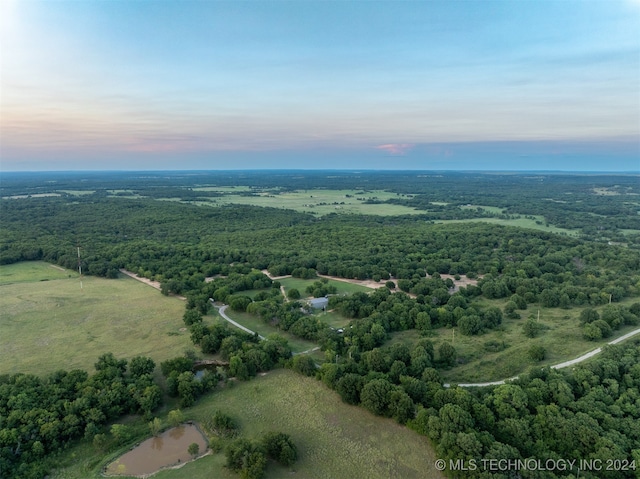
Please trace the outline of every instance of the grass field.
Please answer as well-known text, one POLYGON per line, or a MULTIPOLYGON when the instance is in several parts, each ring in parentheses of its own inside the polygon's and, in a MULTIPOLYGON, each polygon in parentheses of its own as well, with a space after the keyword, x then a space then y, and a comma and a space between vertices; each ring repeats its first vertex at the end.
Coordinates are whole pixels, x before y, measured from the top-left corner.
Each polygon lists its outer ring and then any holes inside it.
MULTIPOLYGON (((307 297, 306 288, 315 282, 320 280, 320 278, 310 279, 303 279, 290 277, 278 280, 285 289, 285 291, 294 288, 300 292, 303 298, 307 297)), ((327 283, 337 288, 337 294, 351 294, 355 292, 363 292, 367 293, 373 291, 372 288, 368 288, 368 287, 343 281, 329 279, 327 283)))
POLYGON ((350 323, 351 319, 348 318, 335 311, 330 311, 326 312, 318 312, 317 317, 325 322, 330 326, 336 328, 340 328, 344 327, 350 323))
MULTIPOLYGON (((576 308, 568 310, 540 308, 540 323, 546 328, 535 338, 527 338, 522 331, 522 326, 531 313, 537 316, 537 307, 531 304, 528 310, 520 311, 522 319, 516 320, 504 318, 501 330, 491 331, 479 336, 463 336, 456 327, 455 336, 451 328, 440 328, 433 331, 429 339, 433 341, 436 350, 443 341, 452 342, 458 353, 459 363, 456 367, 440 372, 447 382, 481 382, 505 379, 520 374, 533 365, 548 366, 578 357, 638 327, 628 326, 614 332, 612 337, 596 342, 587 341, 582 336, 582 328, 578 319, 581 309, 576 308), (528 350, 533 345, 542 345, 546 350, 546 359, 540 362, 534 362, 528 356, 528 350), (497 352, 488 352, 484 345, 489 341, 496 341, 507 346, 504 350, 497 352)), ((411 345, 422 337, 418 331, 412 330, 393 334, 392 339, 384 345, 388 345, 399 342, 411 345)), ((501 302, 484 300, 482 304, 502 306, 501 302)))
POLYGON ((435 220, 434 223, 458 223, 479 222, 483 222, 508 226, 513 226, 538 230, 559 234, 565 234, 571 236, 578 236, 579 232, 574 230, 556 227, 552 225, 546 226, 545 219, 541 216, 535 216, 534 219, 526 218, 521 216, 521 217, 515 219, 485 218, 480 218, 456 220, 435 220), (541 222, 542 224, 535 223, 537 221, 541 222))
POLYGON ((73 278, 78 278, 78 273, 74 271, 64 269, 60 267, 39 261, 32 261, 0 266, 0 286, 9 284, 20 283, 29 283, 34 282, 73 278))
POLYGON ((407 206, 390 204, 366 204, 363 200, 372 199, 380 201, 399 197, 396 193, 379 190, 372 191, 354 190, 340 190, 318 189, 281 192, 277 194, 256 192, 255 196, 244 196, 233 193, 245 193, 251 189, 239 186, 234 188, 210 187, 194 188, 194 191, 217 191, 225 195, 220 197, 207 199, 197 202, 197 204, 213 206, 231 204, 240 204, 288 209, 320 216, 332 213, 350 214, 389 215, 424 214, 424 212, 407 206))
POLYGON ((82 277, 82 290, 77 274, 71 271, 61 271, 43 262, 26 262, 0 268, 0 373, 27 372, 37 374, 45 374, 60 369, 82 368, 91 371, 98 356, 106 352, 113 352, 117 357, 128 358, 138 355, 147 355, 157 362, 183 354, 186 348, 193 348, 187 331, 179 331, 183 326, 184 303, 177 299, 163 296, 157 291, 130 278, 110 280, 93 277, 82 277))
MULTIPOLYGON (((287 339, 290 346, 293 352, 301 352, 317 347, 316 343, 299 338, 279 329, 274 326, 265 323, 258 317, 248 313, 233 311, 228 307, 225 312, 230 318, 249 329, 265 337, 273 333, 277 334, 287 339)), ((230 327, 235 328, 231 324, 230 327)))
MULTIPOLYGON (((247 382, 238 383, 200 399, 194 407, 183 411, 188 419, 202 421, 212 416, 216 410, 220 410, 238 420, 242 437, 256 439, 269 430, 288 433, 299 448, 299 459, 291 469, 270 463, 267 469, 266 479, 293 477, 308 479, 402 479, 443 478, 442 474, 434 469, 435 456, 426 438, 390 420, 374 416, 363 409, 343 403, 335 392, 328 389, 317 380, 300 376, 288 370, 277 370, 247 382)), ((85 442, 67 450, 64 462, 67 466, 52 475, 52 479, 96 479, 100 477, 99 468, 107 461, 85 442)), ((225 454, 218 453, 201 458, 179 469, 163 471, 152 477, 159 479, 236 479, 240 476, 223 467, 225 454)))

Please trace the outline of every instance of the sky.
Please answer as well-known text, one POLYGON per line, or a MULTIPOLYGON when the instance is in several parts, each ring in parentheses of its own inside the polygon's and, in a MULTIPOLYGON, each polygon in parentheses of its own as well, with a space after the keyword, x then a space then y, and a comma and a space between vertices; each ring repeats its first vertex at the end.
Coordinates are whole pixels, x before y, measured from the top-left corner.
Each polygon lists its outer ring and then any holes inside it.
POLYGON ((531 0, 297 1, 47 0, 0 0, 0 171, 246 169, 354 169, 640 171, 640 0, 531 0))

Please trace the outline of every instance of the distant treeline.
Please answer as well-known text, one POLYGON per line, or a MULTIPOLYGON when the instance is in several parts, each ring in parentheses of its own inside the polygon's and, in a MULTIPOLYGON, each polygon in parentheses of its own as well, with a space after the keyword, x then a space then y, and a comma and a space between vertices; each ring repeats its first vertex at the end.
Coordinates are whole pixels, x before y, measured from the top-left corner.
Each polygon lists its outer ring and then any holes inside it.
POLYGON ((399 284, 406 292, 434 296, 422 286, 427 274, 464 274, 483 277, 475 293, 491 298, 505 298, 517 293, 528 303, 539 301, 550 307, 605 303, 640 294, 640 252, 631 248, 588 241, 537 231, 479 223, 457 224, 431 224, 418 217, 389 217, 332 215, 318 219, 306 214, 279 209, 234 205, 212 208, 144 199, 88 198, 31 198, 20 200, 3 200, 0 224, 0 265, 29 260, 46 260, 74 270, 78 267, 77 246, 81 247, 82 273, 115 278, 119 268, 125 268, 146 277, 160 281, 165 292, 181 293, 203 290, 205 277, 265 269, 276 275, 290 274, 300 268, 347 278, 383 280, 406 280, 399 284))
POLYGON ((640 232, 631 230, 640 230, 640 183, 638 175, 525 173, 515 174, 449 172, 389 171, 381 172, 313 171, 203 171, 199 172, 126 172, 5 173, 0 188, 0 196, 29 195, 57 192, 66 196, 65 190, 94 191, 93 198, 107 197, 110 191, 120 191, 151 198, 172 198, 189 201, 220 196, 221 192, 192 190, 202 186, 232 187, 241 185, 252 189, 247 192, 239 189, 236 194, 248 195, 259 192, 272 192, 319 188, 342 189, 359 189, 363 194, 376 190, 385 190, 396 193, 397 197, 382 202, 409 206, 425 211, 426 218, 437 220, 491 217, 506 219, 515 215, 542 216, 545 224, 578 231, 587 238, 635 244, 640 244, 640 232), (490 211, 481 207, 501 208, 501 212, 490 211), (469 204, 471 209, 460 209, 469 204))

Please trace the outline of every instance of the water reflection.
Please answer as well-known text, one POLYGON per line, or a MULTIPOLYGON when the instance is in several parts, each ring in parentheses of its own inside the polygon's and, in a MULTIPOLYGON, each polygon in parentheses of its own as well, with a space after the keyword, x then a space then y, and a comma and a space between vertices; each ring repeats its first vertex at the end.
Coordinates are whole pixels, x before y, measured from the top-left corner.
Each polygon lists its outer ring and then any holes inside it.
POLYGON ((188 424, 165 431, 162 435, 148 439, 130 451, 121 456, 107 467, 106 471, 107 475, 143 475, 153 473, 164 467, 175 465, 189 461, 191 457, 187 450, 190 444, 197 443, 201 452, 206 451, 207 443, 205 438, 195 425, 188 424))

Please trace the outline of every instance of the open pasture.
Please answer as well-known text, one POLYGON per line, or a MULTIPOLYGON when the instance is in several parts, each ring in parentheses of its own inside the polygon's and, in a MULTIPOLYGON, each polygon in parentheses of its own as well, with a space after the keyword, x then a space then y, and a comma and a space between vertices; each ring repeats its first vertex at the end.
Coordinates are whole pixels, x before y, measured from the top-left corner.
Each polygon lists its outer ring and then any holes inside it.
MULTIPOLYGON (((243 312, 234 311, 227 307, 225 312, 228 317, 245 327, 266 338, 270 334, 278 334, 287 340, 291 349, 294 353, 302 352, 317 347, 316 343, 295 336, 272 325, 264 323, 258 316, 243 312)), ((230 324, 231 329, 236 327, 230 324)))
MULTIPOLYGON (((386 479, 391 478, 414 479, 430 478, 439 479, 445 477, 434 468, 435 455, 427 439, 389 419, 374 416, 362 408, 343 403, 337 393, 330 390, 317 380, 301 376, 289 370, 276 370, 247 382, 235 382, 200 399, 192 408, 183 410, 187 418, 202 423, 219 410, 239 421, 241 438, 258 439, 267 431, 279 431, 289 434, 298 448, 299 460, 289 469, 270 462, 266 471, 265 479, 279 479, 287 477, 296 477, 308 479, 386 479)), ((101 456, 85 441, 69 450, 62 462, 68 465, 53 474, 51 479, 91 479, 100 477, 101 456)), ((197 460, 178 469, 162 471, 153 477, 157 479, 236 479, 241 477, 224 467, 224 452, 219 452, 197 460)))
MULTIPOLYGON (((287 291, 294 288, 298 290, 303 298, 308 297, 308 295, 305 291, 307 287, 312 285, 314 282, 322 280, 321 278, 307 279, 289 277, 287 278, 278 279, 278 280, 284 288, 287 291)), ((337 287, 337 294, 351 294, 357 292, 363 292, 367 293, 372 291, 372 289, 358 284, 350 283, 346 281, 342 281, 329 279, 328 284, 337 287)))
POLYGON ((434 223, 459 223, 482 222, 507 226, 513 226, 543 231, 551 233, 564 234, 571 236, 578 236, 579 232, 575 230, 557 227, 552 225, 547 225, 543 216, 535 215, 533 219, 518 215, 518 217, 513 219, 489 218, 485 218, 442 220, 435 220, 434 223))
POLYGON ((318 189, 281 192, 277 194, 265 192, 250 196, 244 196, 230 193, 246 192, 238 187, 234 190, 222 190, 218 188, 212 191, 219 191, 226 194, 221 197, 209 199, 205 202, 211 205, 240 204, 288 209, 309 213, 320 216, 332 213, 346 214, 392 215, 421 214, 425 212, 402 205, 384 204, 369 204, 364 201, 371 199, 381 201, 398 197, 396 193, 380 190, 340 190, 318 189))
POLYGON ((41 261, 35 261, 31 262, 23 262, 0 266, 0 286, 9 284, 20 283, 29 283, 34 282, 73 278, 77 278, 79 274, 75 271, 67 270, 56 265, 52 265, 41 261))
MULTIPOLYGON (((577 308, 566 310, 551 308, 540 308, 540 323, 543 328, 535 338, 529 338, 524 335, 522 327, 530 315, 537 317, 537 305, 530 305, 528 310, 520 311, 521 319, 504 319, 501 327, 481 335, 473 336, 462 335, 457 328, 441 328, 434 330, 428 338, 434 343, 436 354, 439 346, 444 342, 453 343, 458 355, 458 364, 453 368, 440 371, 446 382, 484 382, 504 379, 518 375, 533 366, 550 366, 575 358, 604 345, 608 342, 637 328, 637 326, 627 326, 615 331, 611 337, 598 341, 588 341, 582 337, 582 328, 578 319, 581 309, 577 308), (543 361, 535 362, 528 356, 528 350, 534 345, 539 345, 545 348, 546 356, 543 361)), ((394 333, 385 346, 398 342, 411 346, 423 337, 416 329, 394 333)), ((504 306, 499 300, 483 300, 484 305, 504 306)))
POLYGON ((111 280, 83 276, 81 290, 79 277, 72 272, 58 270, 45 263, 21 263, 2 268, 3 283, 0 288, 0 374, 22 372, 45 374, 61 369, 85 369, 92 372, 94 363, 101 354, 112 351, 119 358, 129 358, 139 355, 149 356, 157 362, 183 354, 186 349, 192 347, 188 331, 181 331, 185 303, 175 298, 162 296, 159 292, 130 278, 111 280), (14 282, 7 284, 7 278, 12 278, 14 282))

